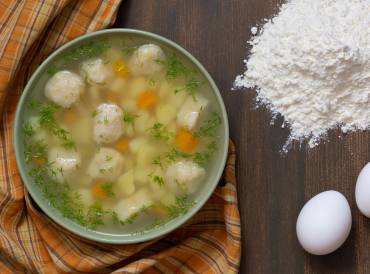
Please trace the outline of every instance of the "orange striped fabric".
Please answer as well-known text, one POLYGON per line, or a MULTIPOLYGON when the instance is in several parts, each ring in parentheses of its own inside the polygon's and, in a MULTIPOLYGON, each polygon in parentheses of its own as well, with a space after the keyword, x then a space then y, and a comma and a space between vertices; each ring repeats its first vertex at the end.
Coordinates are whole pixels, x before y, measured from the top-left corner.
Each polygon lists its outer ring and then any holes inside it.
POLYGON ((213 195, 203 208, 185 225, 163 238, 141 244, 127 245, 112 245, 95 243, 76 236, 65 230, 53 222, 39 210, 27 194, 17 169, 12 144, 12 130, 16 106, 23 87, 34 70, 51 51, 79 35, 107 27, 113 23, 120 1, 109 1, 87 0, 83 1, 61 0, 18 1, 12 0, 0 0, 0 102, 1 106, 0 143, 0 273, 237 273, 240 259, 240 221, 238 211, 234 169, 235 161, 235 148, 230 142, 229 157, 224 176, 223 185, 218 187, 213 195))

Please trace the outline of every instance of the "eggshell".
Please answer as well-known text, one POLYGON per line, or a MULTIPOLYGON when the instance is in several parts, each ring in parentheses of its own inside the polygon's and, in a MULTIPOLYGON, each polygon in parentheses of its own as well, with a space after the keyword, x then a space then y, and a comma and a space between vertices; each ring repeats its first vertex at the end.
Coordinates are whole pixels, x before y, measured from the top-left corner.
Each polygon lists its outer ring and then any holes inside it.
POLYGON ((297 220, 296 229, 298 239, 303 248, 308 252, 315 255, 324 255, 332 252, 339 248, 346 240, 351 230, 351 211, 348 203, 345 197, 340 193, 336 191, 325 191, 313 197, 305 204, 300 213, 297 220))
POLYGON ((356 185, 355 194, 356 202, 357 206, 361 212, 361 213, 370 218, 370 163, 367 163, 361 171, 358 177, 356 185))

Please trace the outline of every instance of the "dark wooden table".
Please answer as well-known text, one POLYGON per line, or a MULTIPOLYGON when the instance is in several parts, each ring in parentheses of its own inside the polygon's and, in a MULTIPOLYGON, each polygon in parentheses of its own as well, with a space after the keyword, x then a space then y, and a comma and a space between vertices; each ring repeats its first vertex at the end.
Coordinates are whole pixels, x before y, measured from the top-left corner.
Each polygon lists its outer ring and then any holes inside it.
POLYGON ((242 223, 242 256, 240 273, 370 273, 370 220, 361 216, 356 208, 354 198, 354 190, 357 174, 370 157, 369 134, 365 133, 350 134, 338 139, 339 132, 330 132, 329 141, 309 151, 301 149, 297 145, 284 157, 278 152, 284 143, 289 131, 281 128, 281 119, 271 126, 271 114, 265 109, 255 109, 254 105, 255 91, 231 92, 234 77, 243 71, 243 60, 249 52, 245 42, 249 39, 251 27, 277 12, 279 0, 176 0, 161 1, 147 0, 124 0, 119 12, 116 26, 140 29, 156 33, 175 41, 192 53, 208 70, 220 88, 229 115, 231 135, 238 149, 238 160, 237 167, 239 206, 242 223), (295 234, 295 222, 301 208, 308 199, 319 192, 334 189, 341 192, 348 198, 352 208, 353 220, 353 227, 349 238, 339 250, 328 256, 309 256, 300 247, 295 234))

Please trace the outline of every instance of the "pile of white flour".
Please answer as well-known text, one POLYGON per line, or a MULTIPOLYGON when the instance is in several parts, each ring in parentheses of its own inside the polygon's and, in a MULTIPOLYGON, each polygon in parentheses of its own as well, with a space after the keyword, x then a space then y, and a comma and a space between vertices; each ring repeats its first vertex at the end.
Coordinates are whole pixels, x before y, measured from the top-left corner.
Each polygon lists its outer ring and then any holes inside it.
POLYGON ((249 43, 252 47, 249 59, 245 61, 247 70, 235 80, 235 87, 256 88, 258 95, 257 102, 261 105, 266 105, 275 114, 280 113, 291 130, 290 137, 287 144, 294 140, 302 141, 307 139, 310 147, 316 146, 331 128, 338 127, 344 132, 369 129, 370 125, 370 0, 291 0, 282 6, 279 14, 258 30, 253 27, 251 31, 256 34, 249 43))

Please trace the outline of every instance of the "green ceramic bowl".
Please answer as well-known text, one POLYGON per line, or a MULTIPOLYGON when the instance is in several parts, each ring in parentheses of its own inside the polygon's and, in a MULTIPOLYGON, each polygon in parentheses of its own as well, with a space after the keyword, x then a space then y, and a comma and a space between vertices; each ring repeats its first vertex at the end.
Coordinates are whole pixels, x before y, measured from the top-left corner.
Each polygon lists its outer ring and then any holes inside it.
POLYGON ((212 78, 201 64, 187 51, 175 43, 158 35, 142 31, 130 29, 110 29, 92 33, 79 37, 63 46, 50 55, 39 67, 33 74, 25 88, 19 102, 16 113, 14 132, 14 144, 16 155, 17 164, 22 178, 30 194, 34 200, 45 213, 58 224, 72 232, 78 235, 88 239, 100 242, 116 244, 125 244, 142 242, 165 235, 182 225, 194 215, 207 201, 216 187, 221 176, 224 168, 227 156, 229 132, 227 115, 223 101, 219 91, 212 78), (160 44, 165 46, 178 54, 183 56, 197 67, 207 80, 212 88, 216 104, 222 119, 222 127, 220 136, 219 147, 210 166, 208 175, 201 190, 200 190, 195 198, 196 203, 186 214, 179 217, 162 226, 137 234, 112 234, 91 230, 81 226, 68 219, 63 217, 59 212, 50 205, 28 174, 28 169, 24 157, 23 137, 22 127, 24 120, 26 105, 32 97, 39 95, 44 92, 42 88, 35 88, 38 82, 55 60, 72 49, 88 42, 110 36, 135 36, 146 41, 160 44))

